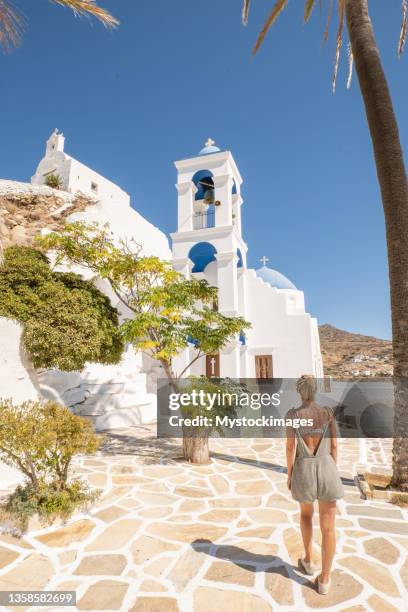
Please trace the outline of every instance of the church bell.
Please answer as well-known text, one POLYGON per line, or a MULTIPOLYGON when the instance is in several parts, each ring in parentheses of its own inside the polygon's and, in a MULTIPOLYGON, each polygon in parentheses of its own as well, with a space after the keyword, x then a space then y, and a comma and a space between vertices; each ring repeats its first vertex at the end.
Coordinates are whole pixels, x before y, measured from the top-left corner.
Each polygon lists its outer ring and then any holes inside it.
POLYGON ((214 189, 208 189, 205 194, 204 201, 204 202, 206 205, 210 205, 215 203, 215 193, 214 189))

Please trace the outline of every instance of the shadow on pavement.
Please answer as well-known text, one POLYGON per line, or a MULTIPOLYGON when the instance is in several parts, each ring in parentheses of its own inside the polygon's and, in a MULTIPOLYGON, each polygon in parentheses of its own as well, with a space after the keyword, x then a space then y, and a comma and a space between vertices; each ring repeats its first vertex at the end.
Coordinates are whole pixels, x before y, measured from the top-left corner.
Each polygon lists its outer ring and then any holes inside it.
POLYGON ((287 579, 315 590, 315 587, 312 581, 302 573, 298 567, 286 562, 277 555, 266 555, 253 553, 235 545, 219 545, 207 539, 197 539, 191 543, 192 548, 198 552, 202 552, 219 560, 228 561, 236 565, 241 568, 251 572, 261 572, 278 574, 287 579))

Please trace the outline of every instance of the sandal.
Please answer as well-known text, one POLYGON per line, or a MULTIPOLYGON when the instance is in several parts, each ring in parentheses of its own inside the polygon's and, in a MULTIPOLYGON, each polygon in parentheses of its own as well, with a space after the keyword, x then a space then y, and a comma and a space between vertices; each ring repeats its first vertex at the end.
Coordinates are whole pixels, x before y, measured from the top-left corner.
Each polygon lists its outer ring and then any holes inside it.
POLYGON ((322 595, 327 595, 329 591, 330 587, 330 580, 326 583, 321 582, 320 579, 320 575, 316 577, 315 583, 318 593, 322 595))
POLYGON ((319 569, 312 562, 308 563, 302 558, 301 557, 298 561, 299 567, 303 570, 305 574, 309 575, 313 575, 319 569))

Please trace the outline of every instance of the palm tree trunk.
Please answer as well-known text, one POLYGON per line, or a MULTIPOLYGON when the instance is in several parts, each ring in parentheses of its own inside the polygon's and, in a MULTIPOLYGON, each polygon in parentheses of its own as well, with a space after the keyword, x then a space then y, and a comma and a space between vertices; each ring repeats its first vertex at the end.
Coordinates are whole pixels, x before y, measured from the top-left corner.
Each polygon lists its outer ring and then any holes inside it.
POLYGON ((395 423, 393 453, 393 480, 395 485, 408 491, 408 391, 406 382, 408 378, 408 186, 403 154, 400 142, 398 127, 388 87, 368 10, 368 0, 346 0, 346 19, 357 73, 366 111, 373 146, 385 217, 391 297, 394 373, 395 407, 395 423))

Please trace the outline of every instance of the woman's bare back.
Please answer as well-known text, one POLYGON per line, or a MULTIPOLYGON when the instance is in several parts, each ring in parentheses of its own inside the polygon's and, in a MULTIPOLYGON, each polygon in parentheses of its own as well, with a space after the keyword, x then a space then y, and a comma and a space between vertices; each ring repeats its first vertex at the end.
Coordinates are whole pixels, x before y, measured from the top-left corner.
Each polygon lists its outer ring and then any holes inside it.
POLYGON ((311 419, 313 422, 313 426, 309 427, 300 427, 299 432, 310 452, 313 454, 317 451, 324 432, 325 425, 332 420, 332 410, 321 406, 314 402, 311 402, 306 405, 303 405, 295 409, 296 417, 302 419, 311 419))

